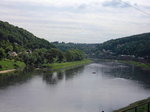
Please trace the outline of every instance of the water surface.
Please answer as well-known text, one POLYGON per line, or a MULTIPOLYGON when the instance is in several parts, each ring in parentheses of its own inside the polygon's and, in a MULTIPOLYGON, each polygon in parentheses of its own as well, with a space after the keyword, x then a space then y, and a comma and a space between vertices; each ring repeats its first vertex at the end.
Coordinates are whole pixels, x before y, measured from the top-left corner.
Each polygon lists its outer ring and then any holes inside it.
POLYGON ((140 100, 144 98, 150 97, 150 73, 146 71, 143 71, 136 67, 123 64, 116 62, 112 62, 99 62, 68 70, 63 70, 56 72, 43 72, 39 71, 35 72, 25 72, 15 76, 9 77, 0 77, 0 112, 99 112, 103 110, 107 112, 120 108, 129 104, 135 101, 140 100))

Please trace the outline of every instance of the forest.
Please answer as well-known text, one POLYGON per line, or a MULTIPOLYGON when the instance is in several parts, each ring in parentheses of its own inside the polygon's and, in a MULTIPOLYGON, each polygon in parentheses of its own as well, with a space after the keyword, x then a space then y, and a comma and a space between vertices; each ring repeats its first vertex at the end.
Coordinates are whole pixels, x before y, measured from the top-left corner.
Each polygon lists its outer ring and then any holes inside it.
POLYGON ((6 59, 12 60, 24 62, 26 65, 30 65, 38 67, 46 63, 56 63, 67 62, 83 60, 85 55, 81 50, 75 49, 71 49, 62 50, 58 48, 54 47, 56 46, 52 44, 51 43, 44 39, 39 38, 35 36, 31 33, 23 29, 16 26, 12 25, 7 22, 0 21, 0 60, 8 60, 6 59))
POLYGON ((99 44, 93 44, 79 43, 73 43, 69 42, 69 43, 54 41, 56 42, 52 42, 50 43, 56 46, 56 48, 63 50, 61 51, 65 51, 71 49, 77 49, 85 52, 86 56, 86 57, 91 58, 95 50, 99 44))
POLYGON ((51 63, 58 63, 65 62, 78 61, 82 60, 86 57, 91 58, 115 58, 121 56, 127 56, 135 58, 148 59, 150 58, 150 33, 147 33, 135 35, 132 36, 115 39, 110 40, 103 43, 97 44, 74 43, 69 43, 54 41, 56 42, 50 42, 44 39, 39 38, 35 36, 31 33, 23 29, 16 26, 12 25, 7 22, 0 21, 0 60, 8 59, 12 60, 12 59, 23 62, 27 65, 37 66, 41 66, 42 64, 51 63))
POLYGON ((140 34, 127 37, 120 38, 118 39, 114 39, 110 40, 98 45, 97 46, 94 52, 95 53, 95 57, 102 57, 107 55, 108 56, 131 56, 137 58, 149 59, 150 57, 150 33, 142 33, 144 34, 140 34))

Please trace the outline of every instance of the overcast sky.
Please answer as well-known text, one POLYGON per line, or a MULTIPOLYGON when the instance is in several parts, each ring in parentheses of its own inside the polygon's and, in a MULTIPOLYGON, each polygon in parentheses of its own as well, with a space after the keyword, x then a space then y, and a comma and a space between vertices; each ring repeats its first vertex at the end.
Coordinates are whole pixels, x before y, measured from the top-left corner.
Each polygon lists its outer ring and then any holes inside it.
POLYGON ((100 43, 108 40, 140 33, 150 32, 150 0, 0 0, 0 20, 8 22, 12 24, 23 28, 29 31, 40 38, 44 38, 50 41, 70 42, 87 43, 100 43))

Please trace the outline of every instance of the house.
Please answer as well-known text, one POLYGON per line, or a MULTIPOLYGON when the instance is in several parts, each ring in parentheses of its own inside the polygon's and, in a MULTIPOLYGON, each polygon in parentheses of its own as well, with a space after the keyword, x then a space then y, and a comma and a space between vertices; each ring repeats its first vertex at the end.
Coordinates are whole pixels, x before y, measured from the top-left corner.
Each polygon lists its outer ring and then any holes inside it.
POLYGON ((32 51, 31 50, 27 50, 26 53, 28 54, 32 54, 32 51))
POLYGON ((8 54, 9 56, 14 57, 18 56, 19 55, 15 52, 13 52, 9 51, 8 54))

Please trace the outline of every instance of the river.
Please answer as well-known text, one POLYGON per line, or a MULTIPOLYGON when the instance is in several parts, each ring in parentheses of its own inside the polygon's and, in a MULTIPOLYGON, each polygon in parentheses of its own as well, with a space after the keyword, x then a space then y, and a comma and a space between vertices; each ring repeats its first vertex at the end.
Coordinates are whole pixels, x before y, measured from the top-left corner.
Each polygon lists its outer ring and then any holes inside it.
POLYGON ((133 66, 111 61, 97 61, 97 62, 87 65, 67 70, 63 70, 56 72, 44 71, 40 71, 16 73, 17 75, 10 77, 6 75, 0 76, 0 112, 100 112, 103 110, 106 112, 110 112, 113 110, 126 106, 131 103, 145 98, 150 97, 150 72, 142 70, 138 68, 133 66))

